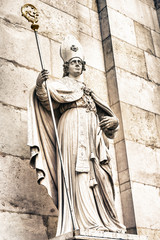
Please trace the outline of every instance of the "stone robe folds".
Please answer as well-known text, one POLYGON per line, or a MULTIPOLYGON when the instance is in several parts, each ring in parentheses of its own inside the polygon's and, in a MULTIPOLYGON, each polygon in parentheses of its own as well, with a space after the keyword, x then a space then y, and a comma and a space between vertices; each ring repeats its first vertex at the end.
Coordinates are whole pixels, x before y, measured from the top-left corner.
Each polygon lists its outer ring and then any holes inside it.
MULTIPOLYGON (((107 148, 105 144, 102 131, 99 126, 99 118, 104 115, 113 117, 115 116, 111 109, 92 92, 87 89, 84 84, 73 79, 66 77, 58 81, 48 81, 53 106, 55 110, 58 128, 58 132, 63 160, 65 174, 75 218, 76 228, 118 232, 125 232, 125 227, 118 221, 114 204, 114 189, 110 164, 110 159, 107 148)), ((37 87, 31 91, 28 113, 29 113, 29 120, 28 124, 29 133, 28 144, 31 149, 31 165, 36 169, 39 183, 44 185, 47 189, 55 204, 59 211, 57 231, 57 236, 72 231, 73 228, 64 185, 64 180, 62 174, 59 158, 57 151, 54 129, 50 113, 48 100, 45 88, 44 87, 37 87)), ((107 137, 113 138, 117 129, 112 129, 105 133, 107 137)))

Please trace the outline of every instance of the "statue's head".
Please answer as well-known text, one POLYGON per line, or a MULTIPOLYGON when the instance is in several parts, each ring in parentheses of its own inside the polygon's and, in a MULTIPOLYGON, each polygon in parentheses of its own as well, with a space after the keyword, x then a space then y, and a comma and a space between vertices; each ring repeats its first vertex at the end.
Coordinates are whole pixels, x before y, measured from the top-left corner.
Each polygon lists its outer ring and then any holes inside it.
POLYGON ((70 74, 76 75, 75 76, 75 77, 81 74, 85 69, 85 64, 86 64, 84 60, 83 50, 81 45, 77 39, 73 36, 72 35, 68 35, 64 40, 61 45, 60 51, 60 55, 64 62, 63 66, 64 74, 63 72, 63 77, 67 76, 70 74))

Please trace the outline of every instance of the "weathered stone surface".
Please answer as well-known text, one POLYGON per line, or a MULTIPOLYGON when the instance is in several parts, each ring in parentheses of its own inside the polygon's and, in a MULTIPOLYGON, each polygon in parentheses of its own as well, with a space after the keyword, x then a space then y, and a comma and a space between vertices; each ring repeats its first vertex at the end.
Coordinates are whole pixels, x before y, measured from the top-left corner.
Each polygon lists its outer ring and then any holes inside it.
POLYGON ((148 184, 154 186, 160 187, 160 163, 156 157, 156 150, 141 144, 131 141, 126 140, 126 146, 128 158, 128 161, 130 176, 131 181, 136 181, 141 183, 148 184))
POLYGON ((156 56, 160 57, 160 47, 159 43, 160 39, 160 34, 154 31, 151 31, 153 42, 156 56))
POLYGON ((148 76, 150 80, 156 83, 160 84, 160 80, 159 75, 160 77, 160 59, 150 54, 145 52, 146 65, 148 70, 148 76))
POLYGON ((43 222, 47 229, 47 233, 48 239, 54 238, 56 234, 57 226, 57 222, 58 218, 56 217, 51 216, 47 217, 43 216, 43 222))
POLYGON ((89 9, 93 9, 92 10, 97 12, 98 11, 97 6, 97 1, 95 0, 78 0, 78 4, 79 3, 89 8, 89 9))
POLYGON ((91 36, 92 35, 91 32, 91 25, 90 12, 89 8, 83 5, 79 4, 77 4, 78 16, 78 21, 79 31, 80 31, 91 36))
POLYGON ((107 5, 112 8, 118 11, 119 12, 124 14, 134 20, 150 28, 159 32, 159 27, 156 12, 156 10, 151 7, 143 2, 138 0, 134 0, 130 1, 131 0, 121 0, 117 2, 118 1, 107 0, 107 5))
POLYGON ((35 86, 37 75, 38 77, 38 72, 36 71, 21 67, 14 63, 6 61, 7 60, 0 59, 0 73, 1 71, 0 80, 0 101, 4 102, 5 104, 9 104, 22 108, 27 108, 27 104, 29 95, 29 90, 34 86, 35 86))
POLYGON ((103 42, 103 48, 104 58, 105 66, 105 70, 108 71, 113 67, 115 63, 114 62, 113 52, 112 45, 111 37, 106 38, 103 42))
POLYGON ((75 0, 66 0, 68 1, 64 0, 59 1, 57 0, 40 0, 43 2, 49 5, 54 8, 61 10, 66 13, 71 15, 75 17, 77 17, 77 10, 76 12, 77 3, 76 5, 77 1, 75 0))
MULTIPOLYGON (((56 8, 52 7, 47 4, 45 4, 40 1, 39 2, 38 6, 39 10, 39 26, 40 24, 39 33, 41 34, 56 41, 61 42, 67 34, 72 34, 76 37, 78 37, 78 23, 77 18, 74 17, 56 8)), ((67 2, 66 5, 68 9, 69 7, 68 3, 67 2)), ((74 7, 75 2, 74 0, 72 4, 74 7)), ((57 1, 57 4, 59 4, 59 1, 57 1)), ((74 10, 77 11, 77 8, 74 10)), ((53 1, 48 0, 51 2, 53 1)))
POLYGON ((114 37, 112 37, 113 50, 114 54, 115 64, 116 66, 126 70, 135 74, 142 77, 147 78, 147 74, 145 62, 145 59, 143 51, 137 48, 114 37))
POLYGON ((51 44, 51 53, 50 51, 51 57, 51 75, 56 78, 62 78, 63 74, 63 62, 62 57, 61 59, 59 52, 60 54, 60 46, 61 44, 51 40, 50 42, 51 44))
POLYGON ((96 240, 100 239, 109 240, 115 239, 116 240, 147 240, 147 237, 140 235, 142 236, 139 236, 131 234, 126 234, 111 232, 106 232, 89 229, 85 230, 75 230, 74 232, 70 232, 60 236, 55 237, 57 238, 53 238, 50 240, 71 240, 75 239, 88 240, 93 239, 91 240, 96 240))
POLYGON ((126 170, 119 172, 119 181, 120 185, 130 181, 130 176, 129 171, 127 168, 126 170))
POLYGON ((136 38, 134 28, 134 24, 133 20, 114 10, 109 7, 108 8, 108 15, 110 28, 111 34, 112 35, 129 43, 136 46, 137 45, 136 40, 136 38))
POLYGON ((127 159, 126 148, 125 141, 123 140, 121 141, 116 143, 115 146, 116 154, 117 162, 117 166, 118 172, 124 172, 127 168, 128 170, 128 164, 127 159))
POLYGON ((157 229, 157 230, 149 228, 145 228, 137 227, 138 234, 148 236, 148 240, 159 240, 160 238, 160 230, 157 229))
MULTIPOLYGON (((65 35, 69 34, 69 33, 74 35, 77 36, 78 23, 77 20, 76 13, 77 15, 76 1, 74 0, 69 0, 69 6, 68 4, 65 0, 60 2, 56 0, 53 1, 49 0, 45 0, 41 1, 35 1, 31 3, 36 6, 39 12, 39 26, 40 24, 39 33, 40 33, 48 37, 60 42, 62 41, 65 35), (57 9, 57 5, 59 6, 57 9), (63 7, 63 11, 61 11, 62 9, 63 7)), ((16 0, 14 6, 11 0, 2 3, 0 14, 3 18, 8 20, 9 21, 14 24, 18 24, 20 27, 24 26, 25 28, 30 29, 31 24, 24 18, 22 17, 21 12, 21 8, 23 5, 23 3, 16 0)), ((30 40, 26 39, 29 43, 34 42, 34 35, 30 40)), ((45 43, 43 43, 43 50, 45 47, 45 43)), ((19 41, 21 40, 22 42, 22 38, 20 38, 19 41)))
POLYGON ((109 163, 111 163, 113 178, 114 185, 115 191, 115 207, 117 212, 118 218, 122 224, 123 222, 123 217, 121 201, 120 190, 119 186, 119 182, 117 168, 117 164, 116 160, 115 149, 114 144, 112 139, 110 142, 109 140, 109 153, 111 157, 111 162, 109 163))
POLYGON ((88 7, 81 5, 83 4, 79 4, 77 5, 78 13, 78 20, 83 23, 89 26, 90 26, 90 22, 91 24, 90 19, 90 12, 88 7))
POLYGON ((133 198, 135 214, 137 227, 149 228, 154 229, 160 229, 160 220, 159 222, 160 216, 160 206, 159 202, 160 202, 159 188, 152 186, 150 186, 145 184, 141 184, 137 182, 133 182, 132 185, 133 198))
POLYGON ((149 30, 141 24, 137 22, 134 22, 135 31, 136 35, 137 42, 137 46, 147 52, 152 54, 156 53, 154 51, 153 41, 151 33, 151 31, 149 30))
MULTIPOLYGON (((0 31, 3 36, 3 40, 1 37, 0 44, 1 45, 0 52, 0 57, 6 59, 13 60, 29 68, 34 68, 41 71, 41 67, 38 52, 34 35, 34 33, 30 31, 25 30, 21 28, 17 28, 14 26, 3 21, 1 21, 0 31)), ((39 36, 40 47, 44 46, 43 47, 41 52, 44 65, 50 72, 50 48, 49 41, 46 37, 39 36)))
POLYGON ((111 108, 119 120, 119 128, 114 139, 115 144, 116 143, 124 139, 124 131, 123 127, 124 128, 122 120, 123 115, 121 115, 121 109, 120 102, 117 102, 117 103, 111 106, 111 108))
POLYGON ((107 73, 107 78, 109 93, 111 104, 113 104, 117 101, 119 96, 120 101, 125 102, 129 104, 134 105, 143 109, 160 114, 160 102, 156 100, 159 99, 160 93, 160 86, 159 86, 152 82, 146 80, 124 70, 119 68, 116 68, 116 75, 117 79, 115 78, 114 69, 113 71, 113 75, 112 77, 112 73, 107 73), (117 91, 117 87, 118 89, 118 94, 117 91))
POLYGON ((110 105, 112 106, 113 105, 119 101, 119 96, 117 83, 117 79, 116 72, 115 68, 111 69, 111 70, 107 72, 106 76, 107 80, 107 85, 109 90, 108 92, 110 105))
POLYGON ((124 130, 125 138, 129 140, 141 143, 147 146, 154 147, 160 147, 160 139, 158 135, 157 130, 155 114, 152 113, 136 107, 134 106, 123 103, 121 103, 121 107, 123 119, 123 126, 124 130))
POLYGON ((154 5, 154 1, 152 0, 139 0, 141 1, 149 5, 149 6, 154 8, 155 6, 154 5))
POLYGON ((99 14, 99 19, 101 28, 101 32, 102 40, 107 39, 105 38, 109 37, 110 33, 110 29, 109 25, 108 14, 107 7, 106 7, 104 8, 103 8, 99 14))
POLYGON ((38 214, 43 215, 57 216, 57 211, 50 196, 49 196, 47 191, 45 187, 41 186, 37 183, 37 179, 35 170, 31 169, 30 165, 28 160, 23 160, 17 157, 8 156, 0 155, 0 196, 1 194, 0 203, 0 210, 3 211, 17 212, 26 213, 38 214))
POLYGON ((46 232, 46 229, 43 224, 42 218, 41 216, 25 214, 10 213, 4 212, 0 212, 0 222, 1 230, 0 239, 3 240, 36 240, 34 239, 43 240, 48 240, 46 232))
POLYGON ((93 68, 89 66, 86 66, 86 71, 84 71, 84 80, 87 86, 93 90, 99 97, 108 103, 108 93, 106 79, 105 72, 103 72, 99 70, 93 68))
POLYGON ((100 12, 106 5, 106 0, 98 0, 97 2, 98 8, 98 12, 100 12))
POLYGON ((0 136, 1 140, 0 147, 0 151, 3 152, 10 154, 27 158, 29 157, 29 149, 27 146, 27 112, 23 110, 19 110, 12 107, 1 104, 0 105, 0 110, 3 114, 0 115, 1 128, 0 129, 0 136), (22 121, 21 117, 23 116, 24 121, 22 121), (24 113, 26 116, 25 120, 24 118, 24 113))
POLYGON ((98 40, 86 35, 82 33, 80 33, 79 36, 79 40, 84 50, 85 55, 85 59, 86 59, 88 65, 94 68, 99 70, 104 71, 104 63, 103 54, 102 45, 101 41, 98 40), (94 48, 94 52, 93 50, 94 48))
POLYGON ((96 39, 100 40, 101 42, 101 37, 100 26, 98 13, 92 10, 90 10, 90 16, 91 24, 92 36, 96 39))
POLYGON ((122 192, 121 193, 121 197, 122 207, 123 211, 124 223, 127 228, 134 228, 136 226, 135 219, 134 208, 133 204, 132 195, 131 189, 128 189, 122 192))

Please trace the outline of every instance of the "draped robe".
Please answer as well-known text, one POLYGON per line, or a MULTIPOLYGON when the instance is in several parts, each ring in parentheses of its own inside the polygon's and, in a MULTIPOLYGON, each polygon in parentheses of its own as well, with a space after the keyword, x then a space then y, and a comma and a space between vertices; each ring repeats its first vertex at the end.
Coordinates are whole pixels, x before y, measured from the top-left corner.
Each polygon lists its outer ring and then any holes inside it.
MULTIPOLYGON (((91 91, 86 88, 84 84, 68 77, 65 77, 58 81, 49 81, 49 87, 53 106, 57 122, 58 132, 64 167, 65 177, 73 210, 73 216, 76 229, 93 229, 99 231, 125 232, 125 228, 118 220, 114 204, 114 189, 110 164, 110 157, 104 140, 103 133, 99 126, 99 119, 103 116, 116 117, 111 109, 91 91)), ((52 123, 46 91, 44 87, 37 87, 31 91, 28 111, 29 115, 28 126, 28 144, 31 150, 31 166, 36 169, 39 183, 45 186, 59 212, 58 217, 57 236, 72 231, 73 227, 64 184, 64 180, 58 154, 54 128, 52 123)), ((105 133, 108 138, 113 138, 118 128, 113 129, 108 129, 105 133)))

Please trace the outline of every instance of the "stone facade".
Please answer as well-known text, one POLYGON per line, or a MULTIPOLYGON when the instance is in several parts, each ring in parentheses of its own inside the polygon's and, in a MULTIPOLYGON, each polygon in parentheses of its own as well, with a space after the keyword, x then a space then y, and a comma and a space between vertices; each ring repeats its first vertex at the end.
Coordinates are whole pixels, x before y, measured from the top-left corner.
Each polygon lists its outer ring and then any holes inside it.
POLYGON ((127 226, 128 232, 148 235, 150 239, 159 239, 160 227, 159 223, 160 213, 159 197, 160 177, 160 164, 159 145, 160 141, 159 126, 159 119, 160 111, 159 100, 160 96, 159 73, 159 51, 160 31, 154 1, 135 0, 131 1, 127 0, 116 1, 108 0, 106 1, 98 1, 99 12, 105 61, 105 67, 107 75, 107 81, 110 105, 121 121, 121 128, 115 141, 115 146, 122 205, 123 216, 125 225, 127 226))
MULTIPOLYGON (((160 82, 159 78, 160 52, 160 33, 154 1, 150 0, 106 0, 60 0, 33 0, 29 2, 36 6, 40 13, 39 28, 39 38, 44 65, 53 78, 62 78, 62 61, 59 55, 59 47, 65 35, 69 33, 78 38, 84 48, 88 70, 85 73, 85 82, 103 99, 109 102, 111 107, 120 119, 120 129, 114 142, 110 141, 110 151, 113 158, 112 162, 114 178, 116 189, 116 206, 120 220, 126 224, 129 233, 136 233, 150 236, 148 240, 158 240, 160 236, 160 222, 159 196, 160 178, 159 172, 160 166, 160 132, 158 127, 160 123, 160 82)), ((46 240, 54 237, 56 229, 57 211, 45 188, 37 184, 35 171, 29 167, 29 149, 27 145, 27 101, 30 89, 34 86, 38 74, 41 69, 34 34, 30 28, 30 24, 21 15, 21 7, 29 1, 24 0, 19 1, 1 1, 0 16, 1 39, 0 60, 1 78, 0 83, 0 106, 1 110, 0 147, 0 223, 1 229, 0 240, 10 239, 15 240, 30 240, 41 239, 46 240)))

